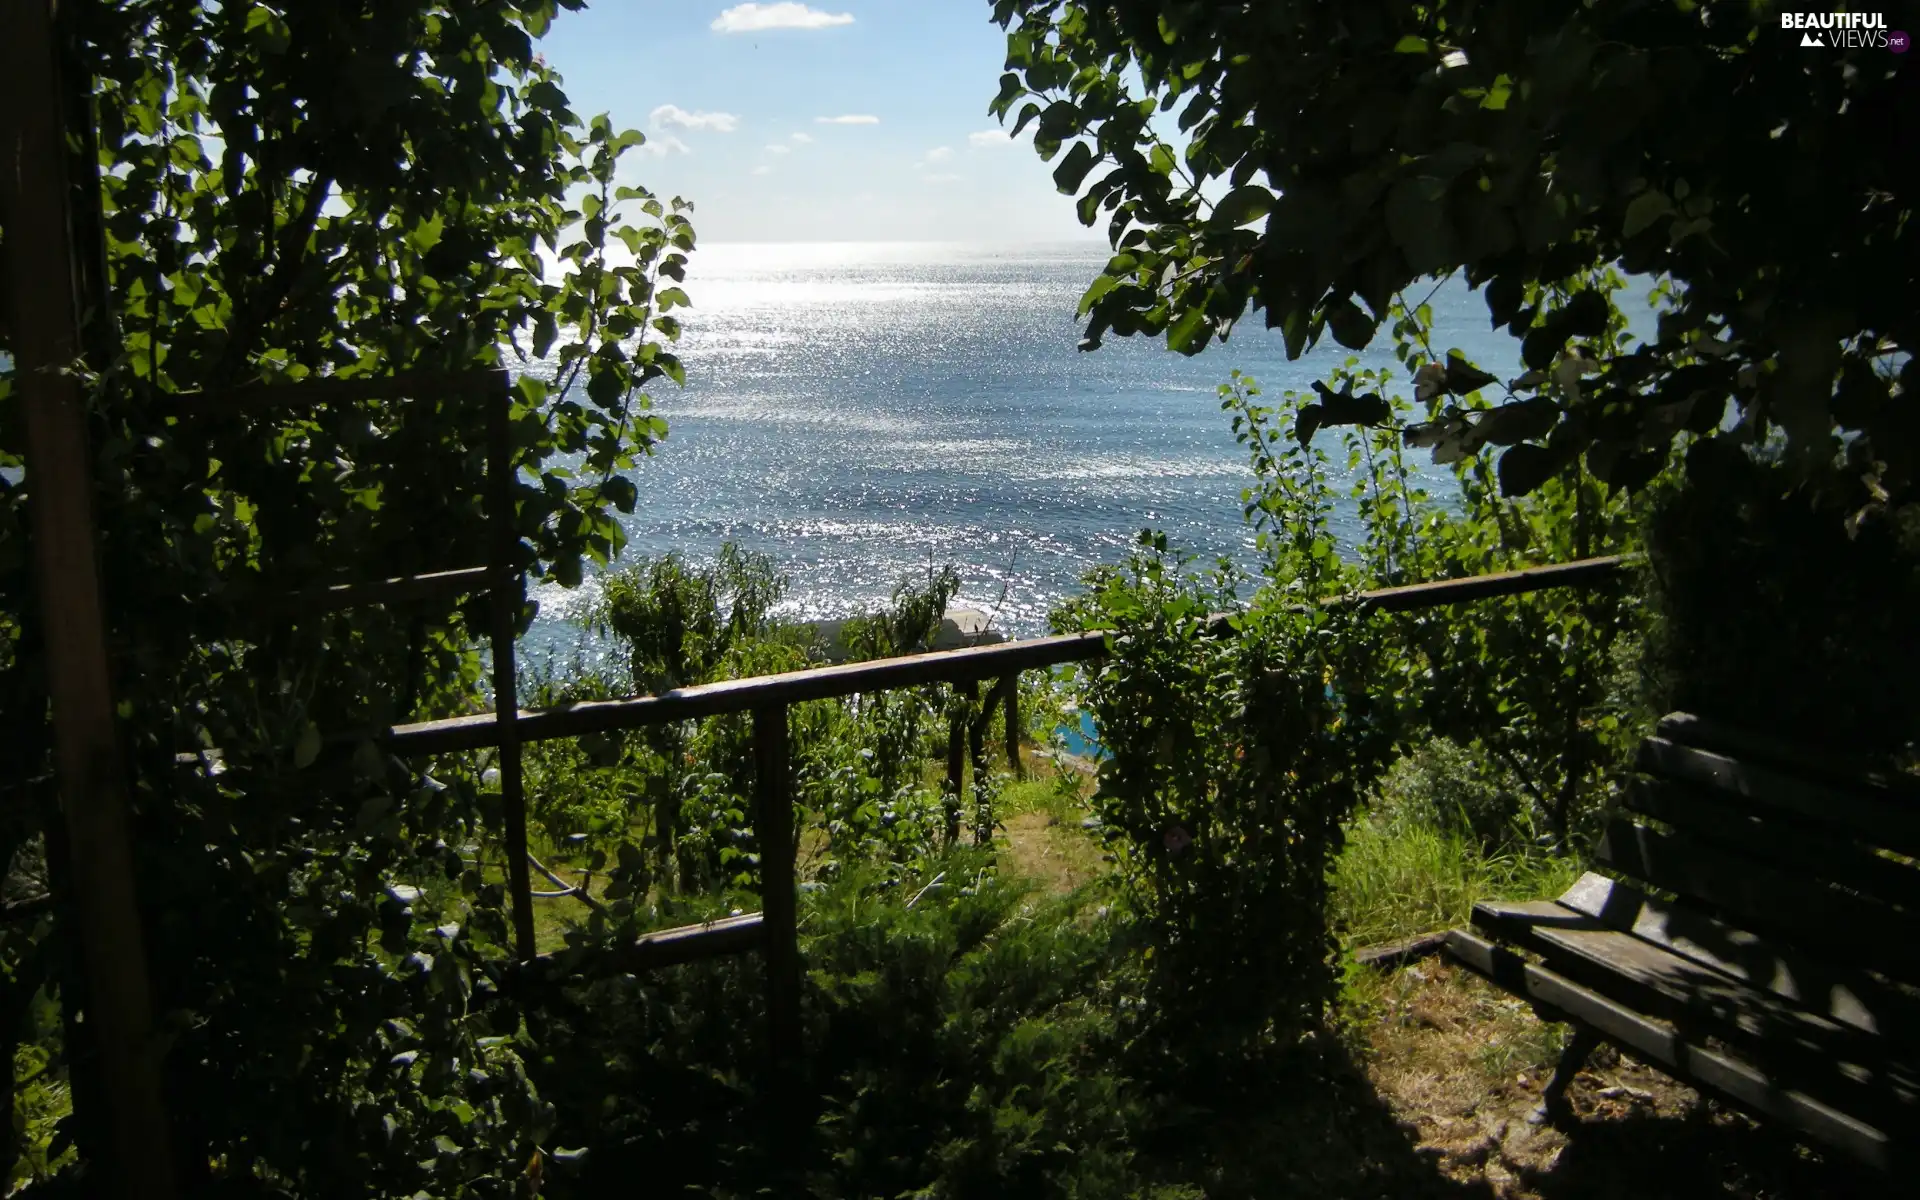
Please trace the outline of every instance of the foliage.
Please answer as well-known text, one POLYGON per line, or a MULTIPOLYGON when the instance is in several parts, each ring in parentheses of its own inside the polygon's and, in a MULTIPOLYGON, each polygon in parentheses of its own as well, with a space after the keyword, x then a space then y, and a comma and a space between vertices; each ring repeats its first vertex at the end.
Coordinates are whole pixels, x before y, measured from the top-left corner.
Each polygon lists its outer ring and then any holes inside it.
POLYGON ((1381 823, 1396 830, 1429 830, 1477 844, 1482 851, 1496 850, 1525 832, 1530 814, 1521 804, 1519 783, 1480 755, 1443 737, 1438 737, 1413 748, 1382 777, 1374 813, 1381 823))
POLYGON ((587 1149, 576 1170, 553 1180, 554 1197, 598 1195, 645 1178, 660 1192, 693 1189, 708 1195, 905 1196, 1124 1196, 1132 1193, 1128 1136, 1142 1109, 1108 1051, 1114 1015, 1100 982, 1108 964, 1106 928, 1081 919, 1076 901, 1033 903, 978 851, 927 860, 911 878, 861 868, 808 897, 802 923, 807 971, 808 1078, 783 1096, 766 1091, 757 1021, 758 972, 738 960, 582 984, 541 1028, 543 1093, 555 1096, 567 1121, 556 1137, 587 1149))
POLYGON ((935 569, 930 565, 924 586, 910 578, 902 579, 894 589, 889 604, 878 611, 852 618, 842 626, 841 638, 850 661, 864 661, 930 651, 941 630, 949 606, 960 590, 961 580, 951 565, 935 569))
POLYGON ((717 561, 710 568, 696 569, 672 552, 645 564, 607 574, 601 581, 601 593, 587 622, 598 633, 615 637, 629 653, 628 677, 637 694, 658 694, 680 686, 719 678, 730 653, 749 642, 769 637, 772 611, 783 597, 787 583, 767 556, 744 552, 731 542, 722 545, 717 561))
MULTIPOLYGON (((1636 505, 1618 490, 1604 487, 1577 464, 1533 488, 1508 487, 1509 458, 1493 463, 1487 448, 1516 441, 1519 431, 1506 427, 1516 407, 1494 408, 1479 389, 1490 379, 1455 349, 1444 355, 1461 395, 1451 395, 1421 363, 1438 359, 1429 305, 1397 298, 1389 307, 1396 355, 1414 383, 1412 399, 1396 391, 1392 368, 1362 370, 1352 357, 1315 388, 1317 399, 1289 394, 1278 411, 1258 402, 1258 386, 1237 377, 1221 393, 1261 481, 1246 502, 1278 578, 1299 570, 1296 563, 1334 553, 1326 521, 1336 499, 1324 477, 1333 465, 1312 445, 1318 431, 1339 425, 1350 484, 1346 496, 1364 533, 1347 551, 1356 563, 1346 585, 1356 590, 1496 572, 1629 550, 1635 547, 1636 505), (1406 460, 1405 442, 1431 443, 1454 476, 1458 502, 1449 505, 1420 487, 1406 460)), ((1473 749, 1485 772, 1511 779, 1525 792, 1533 820, 1564 842, 1601 806, 1605 771, 1620 759, 1642 722, 1618 703, 1616 660, 1636 627, 1630 603, 1619 588, 1535 593, 1476 604, 1469 620, 1455 607, 1417 609, 1379 619, 1374 630, 1386 643, 1383 686, 1414 723, 1401 737, 1411 746, 1421 726, 1473 749)), ((1583 282, 1595 294, 1609 297, 1609 317, 1596 342, 1620 349, 1632 343, 1614 295, 1625 283, 1616 273, 1601 270, 1583 282)))
POLYGON ((1633 488, 1656 474, 1675 430, 1714 434, 1733 402, 1743 443, 1780 430, 1803 478, 1840 465, 1834 426, 1850 431, 1847 475, 1826 485, 1856 518, 1904 503, 1917 476, 1912 394, 1920 382, 1914 309, 1916 168, 1910 157, 1885 152, 1885 122, 1916 104, 1920 80, 1882 46, 1807 53, 1768 3, 1666 0, 1648 3, 1400 2, 1364 7, 1311 0, 1253 5, 1193 0, 995 0, 994 17, 1008 32, 1007 73, 991 111, 1024 127, 1089 226, 1105 211, 1115 255, 1081 300, 1090 348, 1107 332, 1164 334, 1171 348, 1195 354, 1255 307, 1296 356, 1328 334, 1346 348, 1365 348, 1388 322, 1394 297, 1417 278, 1458 274, 1484 291, 1493 322, 1518 338, 1527 369, 1504 421, 1523 431, 1502 458, 1514 491, 1528 491, 1580 461, 1602 482, 1633 488), (1628 350, 1590 342, 1605 329, 1609 305, 1579 280, 1608 264, 1671 284, 1674 303, 1653 343, 1628 350))
MULTIPOLYGON (((1318 1024, 1333 993, 1327 883, 1349 819, 1384 782, 1403 809, 1434 808, 1468 799, 1467 825, 1497 844, 1536 819, 1563 844, 1598 807, 1628 731, 1610 705, 1610 655, 1629 622, 1618 597, 1538 593, 1449 610, 1382 613, 1341 598, 1374 587, 1492 571, 1622 548, 1628 504, 1580 474, 1516 498, 1503 495, 1484 456, 1463 451, 1456 464, 1459 503, 1442 502, 1416 485, 1394 425, 1414 408, 1394 387, 1392 369, 1362 370, 1352 359, 1310 395, 1287 393, 1276 408, 1262 403, 1258 384, 1237 374, 1220 392, 1257 476, 1244 504, 1265 559, 1263 584, 1247 606, 1236 604, 1236 580, 1225 566, 1201 577, 1150 533, 1126 568, 1095 572, 1087 593, 1056 616, 1062 627, 1115 630, 1111 657, 1083 672, 1083 691, 1108 752, 1093 803, 1117 860, 1136 934, 1149 946, 1148 1025, 1180 1029, 1180 1054, 1208 1061, 1263 1045, 1289 1046, 1318 1024), (1323 429, 1340 424, 1350 488, 1337 488, 1323 429), (1332 518, 1340 503, 1351 504, 1363 531, 1356 545, 1341 546, 1332 518), (1426 764, 1404 757, 1447 736, 1471 747, 1426 764), (1417 771, 1428 794, 1409 795, 1417 771)), ((1424 305, 1398 309, 1403 344, 1426 340, 1424 305)))
POLYGON ((1344 945, 1373 946, 1467 923, 1474 903, 1486 899, 1537 899, 1562 893, 1580 871, 1578 860, 1549 854, 1526 840, 1524 813, 1516 821, 1503 810, 1510 797, 1472 777, 1485 769, 1484 761, 1448 743, 1434 743, 1397 763, 1381 778, 1375 800, 1355 818, 1334 869, 1328 919, 1344 945), (1462 792, 1482 804, 1483 828, 1471 827, 1440 805, 1462 792), (1511 823, 1502 829, 1493 825, 1504 816, 1511 823))
MULTIPOLYGON (((671 352, 691 231, 685 206, 619 183, 620 155, 645 139, 572 114, 558 78, 532 51, 561 4, 361 3, 317 7, 122 1, 75 7, 73 58, 92 75, 97 138, 74 162, 83 247, 93 241, 84 364, 98 473, 95 500, 124 734, 135 782, 139 886, 166 1049, 166 1090, 188 1191, 224 1181, 298 1195, 510 1196, 523 1191, 551 1116, 524 1075, 519 1017, 496 996, 504 948, 503 889, 459 852, 495 826, 499 801, 472 763, 442 762, 431 776, 385 761, 352 730, 469 709, 477 691, 482 601, 448 612, 293 613, 254 602, 264 592, 471 565, 487 554, 478 500, 484 468, 479 408, 426 390, 401 402, 261 406, 229 419, 174 416, 168 394, 240 384, 491 367, 550 355, 558 371, 521 375, 512 411, 519 555, 534 576, 570 584, 621 546, 616 511, 633 507, 632 467, 664 432, 643 387, 683 373, 671 352), (221 755, 183 767, 175 755, 210 745, 221 755)), ((23 475, 17 412, 0 417, 0 736, 13 780, 1 846, 16 873, 48 821, 45 662, 22 539, 34 478, 23 475)), ((33 967, 10 978, 0 1008, 43 993, 58 998, 74 1102, 50 1149, 77 1146, 81 1168, 101 1160, 101 1081, 91 1077, 66 922, 7 925, 0 954, 33 967)), ((48 840, 49 883, 63 915, 62 844, 48 840)))
POLYGON ((1920 602, 1920 531, 1911 520, 1878 524, 1849 537, 1815 508, 1781 464, 1704 442, 1688 454, 1686 476, 1659 489, 1645 528, 1649 557, 1645 573, 1653 617, 1646 638, 1642 702, 1651 712, 1692 711, 1801 744, 1870 758, 1910 760, 1920 720, 1920 636, 1909 616, 1920 602))
MULTIPOLYGON (((1146 535, 1129 565, 1096 574, 1088 595, 1055 616, 1058 625, 1113 630, 1117 653, 1084 673, 1083 688, 1106 749, 1092 806, 1108 838, 1138 935, 1148 944, 1146 1040, 1164 1045, 1179 1072, 1205 1071, 1258 1045, 1289 1047, 1317 1025, 1335 988, 1324 911, 1327 867, 1339 848, 1342 826, 1373 774, 1380 744, 1349 732, 1368 728, 1367 693, 1346 693, 1350 619, 1320 606, 1264 605, 1234 619, 1236 637, 1211 636, 1207 614, 1225 597, 1227 579, 1187 579, 1161 537, 1146 535)), ((1308 558, 1288 595, 1310 594, 1338 567, 1328 557, 1308 558)))
MULTIPOLYGON (((612 904, 577 930, 581 945, 660 923, 711 893, 758 891, 758 849, 752 828, 754 761, 749 715, 728 714, 695 721, 534 744, 525 751, 533 816, 548 845, 564 848, 577 865, 610 881, 605 896, 612 904)), ((671 554, 608 575, 587 623, 613 640, 627 673, 577 670, 536 689, 535 702, 548 704, 648 692, 802 668, 821 648, 812 628, 774 615, 787 586, 769 558, 728 544, 711 563, 693 564, 671 554)), ((921 688, 792 705, 788 722, 795 791, 808 829, 820 835, 803 852, 802 871, 828 879, 848 864, 888 864, 891 871, 909 870, 942 839, 944 808, 928 781, 928 761, 943 754, 944 714, 965 704, 971 720, 981 716, 957 689, 921 688)), ((843 622, 842 643, 854 656, 908 654, 930 646, 960 581, 950 568, 899 584, 888 606, 843 622)))

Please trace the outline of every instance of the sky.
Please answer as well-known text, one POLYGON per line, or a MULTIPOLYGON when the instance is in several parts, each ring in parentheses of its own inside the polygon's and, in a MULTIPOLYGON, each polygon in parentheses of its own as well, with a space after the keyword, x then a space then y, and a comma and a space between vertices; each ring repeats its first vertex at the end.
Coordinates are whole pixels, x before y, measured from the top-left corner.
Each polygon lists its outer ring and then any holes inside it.
POLYGON ((987 111, 1004 68, 1005 33, 991 21, 990 0, 866 0, 736 3, 731 0, 593 0, 585 11, 560 13, 539 47, 583 119, 606 111, 617 129, 640 129, 650 141, 623 160, 622 182, 639 182, 664 197, 679 195, 695 203, 693 223, 702 242, 923 241, 1018 243, 1098 240, 1100 233, 1082 226, 1026 137, 1012 142, 987 111))

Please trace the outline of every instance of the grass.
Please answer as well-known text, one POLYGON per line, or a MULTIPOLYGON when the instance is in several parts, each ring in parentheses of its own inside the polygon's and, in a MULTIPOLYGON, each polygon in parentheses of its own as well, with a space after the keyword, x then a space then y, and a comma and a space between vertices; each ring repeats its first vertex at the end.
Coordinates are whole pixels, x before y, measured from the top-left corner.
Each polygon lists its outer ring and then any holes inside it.
POLYGON ((1337 933, 1348 946, 1378 945, 1466 923, 1475 902, 1488 899, 1538 899, 1560 894, 1582 871, 1577 860, 1543 853, 1511 852, 1489 853, 1462 835, 1415 823, 1377 821, 1364 814, 1349 828, 1346 847, 1335 866, 1329 916, 1337 933))
POLYGON ((1084 824, 1090 814, 1088 802, 1096 784, 1093 774, 1070 759, 1063 760, 1027 746, 1022 754, 1023 778, 1004 777, 995 800, 996 835, 1000 869, 1029 881, 1041 894, 1064 895, 1100 878, 1108 869, 1108 856, 1099 839, 1088 832, 1084 824))

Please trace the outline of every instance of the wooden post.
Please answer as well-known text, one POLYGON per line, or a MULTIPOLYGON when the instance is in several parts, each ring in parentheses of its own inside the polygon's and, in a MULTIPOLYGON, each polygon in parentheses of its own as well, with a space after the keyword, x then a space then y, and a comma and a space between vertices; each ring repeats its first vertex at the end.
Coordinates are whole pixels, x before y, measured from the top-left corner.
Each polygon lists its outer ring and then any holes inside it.
POLYGON ((981 700, 981 712, 969 723, 968 738, 968 760, 971 768, 972 786, 970 799, 975 829, 975 844, 983 846, 991 844, 994 819, 990 803, 986 802, 989 768, 986 737, 998 691, 998 685, 987 689, 981 700))
POLYGON ((491 565, 494 577, 490 594, 492 667, 509 895, 516 953, 523 960, 531 960, 537 953, 533 914, 521 743, 517 726, 518 705, 515 645, 525 582, 518 561, 518 538, 514 525, 514 486, 510 420, 511 389, 504 369, 488 397, 487 424, 488 458, 488 520, 491 536, 491 565))
POLYGON ((969 684, 954 684, 952 708, 949 714, 949 733, 947 749, 947 771, 944 800, 947 845, 957 844, 960 833, 964 787, 967 716, 973 701, 973 686, 969 684))
POLYGON ((1019 698, 1019 677, 1016 673, 1007 677, 1003 685, 1005 690, 1004 703, 1005 746, 1009 767, 1016 779, 1025 777, 1020 755, 1021 733, 1019 698))
POLYGON ((787 706, 779 705, 753 709, 756 805, 755 830, 760 849, 763 925, 770 1049, 775 1064, 782 1073, 800 1054, 800 965, 797 941, 796 853, 794 811, 790 783, 787 706))
POLYGON ((54 724, 56 776, 71 855, 73 888, 70 900, 87 975, 86 1021, 96 1041, 105 1091, 112 1161, 90 1164, 107 1175, 113 1195, 168 1199, 175 1191, 168 1123, 161 1096, 158 1047, 152 1037, 150 986, 135 885, 127 812, 129 788, 116 723, 95 543, 92 457, 88 443, 84 400, 77 379, 66 371, 80 354, 65 101, 58 65, 51 0, 11 0, 0 8, 0 76, 10 83, 0 154, 0 220, 7 232, 7 294, 19 409, 24 417, 35 570, 54 724))

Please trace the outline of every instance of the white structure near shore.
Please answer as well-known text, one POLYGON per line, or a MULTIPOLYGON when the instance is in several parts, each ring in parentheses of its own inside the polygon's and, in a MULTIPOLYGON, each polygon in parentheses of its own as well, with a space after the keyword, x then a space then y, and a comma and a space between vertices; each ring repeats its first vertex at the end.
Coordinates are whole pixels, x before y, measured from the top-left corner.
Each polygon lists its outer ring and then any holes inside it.
MULTIPOLYGON (((1004 642, 1006 638, 999 630, 992 628, 990 615, 977 609, 949 606, 932 647, 936 652, 1004 642)), ((829 620, 811 623, 820 641, 825 659, 837 663, 846 660, 847 654, 842 638, 842 630, 846 620, 829 620)))

